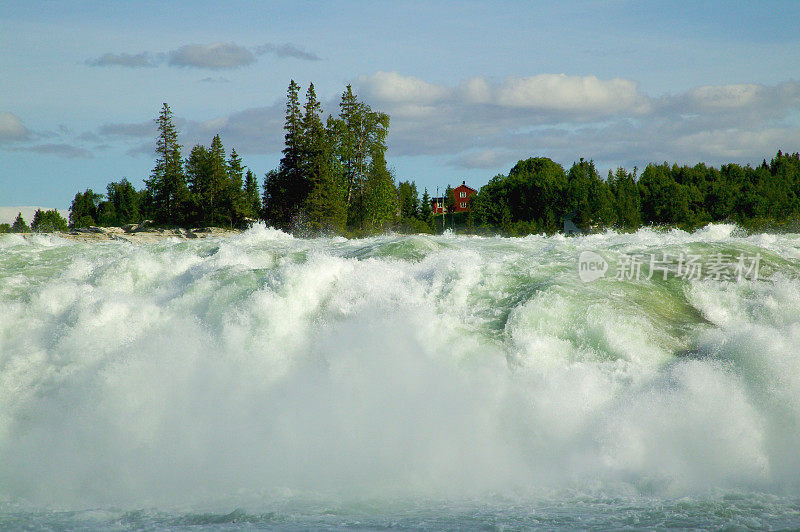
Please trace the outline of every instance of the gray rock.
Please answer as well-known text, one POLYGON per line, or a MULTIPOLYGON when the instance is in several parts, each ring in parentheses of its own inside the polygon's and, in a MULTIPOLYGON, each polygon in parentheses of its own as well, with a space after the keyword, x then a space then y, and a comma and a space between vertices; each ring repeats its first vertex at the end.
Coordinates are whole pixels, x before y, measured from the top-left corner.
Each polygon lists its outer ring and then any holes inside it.
POLYGON ((132 230, 134 233, 146 231, 155 231, 152 220, 145 220, 140 223, 134 228, 132 230))
POLYGON ((74 230, 80 233, 95 233, 104 234, 107 232, 103 228, 95 226, 88 226, 90 227, 85 227, 77 228, 74 230))

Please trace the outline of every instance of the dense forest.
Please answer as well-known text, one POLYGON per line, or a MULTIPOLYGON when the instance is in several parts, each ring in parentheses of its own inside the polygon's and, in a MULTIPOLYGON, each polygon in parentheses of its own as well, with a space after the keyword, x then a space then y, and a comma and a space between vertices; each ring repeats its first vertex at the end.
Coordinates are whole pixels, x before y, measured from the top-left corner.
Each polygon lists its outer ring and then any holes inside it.
MULTIPOLYGON (((234 147, 228 154, 218 133, 207 146, 196 144, 184 159, 169 105, 164 103, 157 118, 156 161, 144 189, 138 190, 126 179, 108 184, 104 195, 90 189, 76 194, 70 207, 69 227, 122 226, 149 219, 162 226, 200 227, 215 226, 243 228, 257 221, 301 235, 334 234, 357 236, 389 231, 409 233, 438 232, 451 228, 460 232, 514 235, 558 232, 566 216, 586 232, 606 229, 633 230, 643 225, 679 227, 689 230, 714 222, 731 222, 753 229, 797 228, 800 217, 800 155, 781 153, 756 167, 725 164, 719 168, 703 165, 649 164, 643 171, 618 168, 601 179, 592 160, 580 159, 567 170, 549 158, 537 157, 517 162, 507 175, 496 175, 471 198, 469 213, 452 213, 454 200, 451 186, 443 194, 450 214, 434 217, 427 189, 421 195, 413 181, 397 182, 385 159, 390 118, 359 100, 348 84, 341 96, 338 115, 325 118, 312 82, 301 103, 300 86, 291 80, 286 96, 283 155, 277 168, 266 173, 261 188, 253 171, 247 168, 234 147)), ((13 225, 0 224, 0 232, 49 231, 67 230, 67 221, 54 211, 37 211, 29 228, 20 214, 13 225)))
POLYGON ((576 225, 587 230, 614 228, 632 230, 644 225, 674 226, 690 230, 714 222, 733 222, 745 227, 761 229, 792 225, 800 221, 800 154, 784 154, 779 151, 769 163, 765 160, 757 167, 726 164, 717 169, 701 163, 694 166, 662 164, 649 164, 639 176, 636 167, 632 172, 619 168, 602 179, 598 174, 592 161, 581 160, 573 164, 568 171, 548 158, 531 158, 517 163, 508 174, 495 176, 473 197, 472 210, 463 223, 474 230, 484 228, 514 235, 557 231, 561 229, 563 217, 571 215, 576 225))

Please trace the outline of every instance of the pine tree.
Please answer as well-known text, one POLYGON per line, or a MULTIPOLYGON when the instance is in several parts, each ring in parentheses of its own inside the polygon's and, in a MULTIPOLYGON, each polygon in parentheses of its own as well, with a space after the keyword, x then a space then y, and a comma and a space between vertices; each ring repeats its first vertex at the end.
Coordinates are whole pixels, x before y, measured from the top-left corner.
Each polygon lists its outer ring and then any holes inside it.
POLYGON ((181 224, 186 202, 188 198, 188 193, 180 151, 181 147, 177 141, 177 131, 172 121, 172 112, 165 102, 159 115, 155 120, 158 127, 159 133, 156 143, 156 164, 149 179, 145 180, 148 191, 152 198, 154 214, 157 221, 172 224, 181 224))

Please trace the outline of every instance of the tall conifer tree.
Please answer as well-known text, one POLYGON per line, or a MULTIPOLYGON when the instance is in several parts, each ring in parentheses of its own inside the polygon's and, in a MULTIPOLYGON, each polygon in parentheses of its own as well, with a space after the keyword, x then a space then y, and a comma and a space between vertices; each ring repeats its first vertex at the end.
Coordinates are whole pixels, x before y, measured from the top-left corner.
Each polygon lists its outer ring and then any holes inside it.
POLYGON ((307 92, 303 118, 302 157, 304 175, 309 184, 310 190, 305 202, 305 211, 312 229, 319 231, 342 231, 346 221, 346 211, 343 192, 331 168, 331 147, 321 119, 321 107, 316 97, 313 82, 307 92))
POLYGON ((186 184, 180 150, 181 146, 177 143, 177 131, 172 121, 172 112, 168 105, 164 103, 159 115, 155 120, 158 127, 159 133, 156 143, 156 164, 149 179, 145 180, 146 185, 152 199, 154 214, 157 221, 164 223, 183 223, 182 216, 185 204, 188 198, 188 190, 186 184))
POLYGON ((265 217, 269 223, 284 229, 290 228, 294 220, 301 216, 300 209, 308 193, 308 185, 302 172, 302 114, 299 102, 299 92, 300 86, 292 79, 287 92, 284 129, 285 135, 285 143, 279 168, 275 174, 268 174, 265 183, 264 200, 265 217))
POLYGON ((244 189, 244 203, 246 208, 245 213, 246 217, 254 219, 260 216, 262 207, 259 192, 258 183, 254 173, 249 169, 248 169, 245 176, 244 189))

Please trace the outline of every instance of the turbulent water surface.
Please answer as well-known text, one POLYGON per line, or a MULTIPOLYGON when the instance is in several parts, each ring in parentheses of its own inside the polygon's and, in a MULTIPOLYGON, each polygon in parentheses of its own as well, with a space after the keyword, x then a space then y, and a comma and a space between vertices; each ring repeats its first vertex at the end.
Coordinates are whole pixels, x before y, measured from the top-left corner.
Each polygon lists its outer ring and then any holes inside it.
POLYGON ((120 242, 87 245, 47 236, 0 236, 0 528, 84 529, 173 528, 370 528, 461 529, 673 527, 800 528, 800 235, 745 235, 733 226, 711 226, 696 233, 643 231, 572 238, 535 236, 519 239, 448 236, 385 236, 362 240, 298 239, 262 226, 230 238, 134 245, 120 242), (687 258, 704 269, 686 270, 687 258), (596 264, 580 271, 586 256, 596 264))

